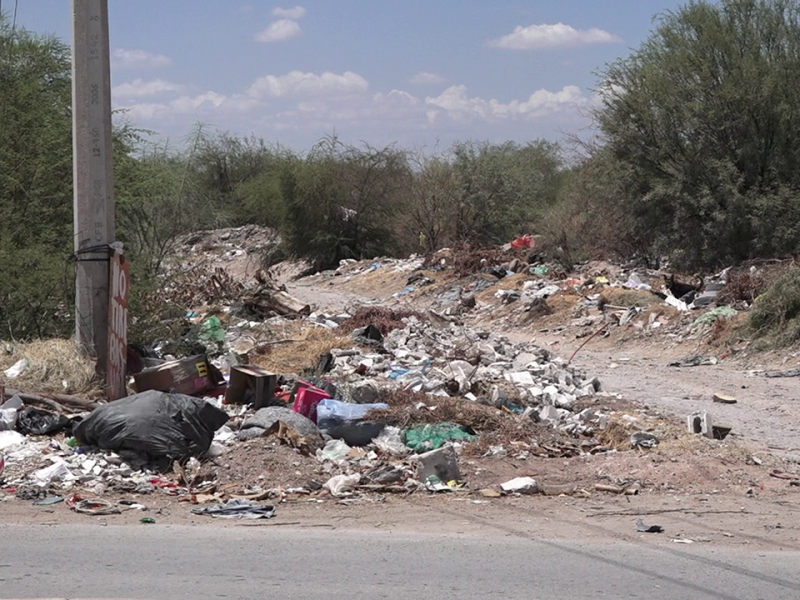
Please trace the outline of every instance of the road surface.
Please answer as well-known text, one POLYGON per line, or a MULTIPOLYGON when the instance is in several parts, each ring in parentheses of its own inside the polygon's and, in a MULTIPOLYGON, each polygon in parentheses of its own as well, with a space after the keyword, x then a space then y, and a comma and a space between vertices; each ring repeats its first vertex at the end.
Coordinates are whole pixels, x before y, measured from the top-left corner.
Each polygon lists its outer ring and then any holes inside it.
POLYGON ((178 598, 291 599, 400 599, 404 600, 514 598, 537 599, 601 599, 644 598, 652 600, 771 600, 800 598, 800 551, 760 552, 669 543, 669 537, 655 545, 610 541, 556 541, 536 538, 509 528, 494 535, 410 533, 406 532, 305 529, 268 526, 212 526, 141 525, 137 526, 0 525, 0 598, 113 598, 171 600, 178 598))

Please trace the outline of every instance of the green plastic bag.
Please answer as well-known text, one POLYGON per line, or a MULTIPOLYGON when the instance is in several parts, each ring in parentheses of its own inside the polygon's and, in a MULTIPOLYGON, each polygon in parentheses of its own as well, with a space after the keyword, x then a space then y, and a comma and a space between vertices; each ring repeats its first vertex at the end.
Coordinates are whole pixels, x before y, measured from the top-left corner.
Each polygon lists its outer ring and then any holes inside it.
POLYGON ((549 274, 549 266, 545 265, 540 265, 538 266, 530 267, 530 272, 531 274, 543 277, 549 274))
POLYGON ((211 316, 201 326, 198 338, 203 341, 209 342, 213 341, 221 344, 225 339, 225 331, 220 320, 217 316, 211 316))
POLYGON ((420 427, 414 427, 405 431, 405 444, 417 453, 422 453, 439 448, 449 441, 456 441, 460 440, 469 441, 477 440, 477 436, 472 435, 465 431, 461 426, 448 422, 445 422, 435 425, 428 424, 420 427))
POLYGON ((723 307, 719 307, 705 313, 695 320, 694 324, 697 325, 712 324, 719 319, 725 319, 735 317, 738 313, 736 310, 730 307, 724 306, 723 307))

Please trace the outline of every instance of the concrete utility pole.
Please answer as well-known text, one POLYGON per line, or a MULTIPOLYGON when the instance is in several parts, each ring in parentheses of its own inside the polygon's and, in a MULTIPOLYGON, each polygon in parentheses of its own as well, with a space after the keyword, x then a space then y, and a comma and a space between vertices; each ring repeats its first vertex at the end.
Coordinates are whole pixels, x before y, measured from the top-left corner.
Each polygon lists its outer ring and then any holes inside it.
POLYGON ((108 9, 108 0, 72 0, 73 16, 73 49, 72 58, 74 185, 74 246, 77 259, 76 304, 76 328, 77 340, 83 350, 97 358, 98 369, 105 372, 108 357, 109 293, 109 244, 115 240, 114 184, 113 180, 108 9))

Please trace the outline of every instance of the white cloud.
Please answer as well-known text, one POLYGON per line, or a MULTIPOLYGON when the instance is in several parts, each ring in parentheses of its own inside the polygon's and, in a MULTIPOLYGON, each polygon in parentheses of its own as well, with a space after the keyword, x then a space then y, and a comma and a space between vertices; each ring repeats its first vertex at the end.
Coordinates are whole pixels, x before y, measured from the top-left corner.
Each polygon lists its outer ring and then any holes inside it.
POLYGON ((585 30, 579 30, 560 22, 553 25, 546 24, 538 25, 532 25, 525 27, 517 26, 512 33, 495 40, 489 42, 490 46, 509 49, 539 49, 590 44, 613 43, 623 42, 620 37, 604 30, 596 28, 585 30))
MULTIPOLYGON (((543 89, 533 92, 526 101, 514 100, 508 103, 502 103, 495 99, 487 100, 478 97, 469 98, 464 85, 450 87, 437 97, 426 97, 425 104, 440 110, 455 119, 477 119, 489 121, 519 117, 531 118, 544 116, 565 110, 587 105, 590 101, 577 86, 566 86, 556 93, 543 89)), ((429 112, 429 119, 437 117, 440 111, 429 112)))
POLYGON ((541 89, 524 98, 502 102, 490 97, 471 96, 464 85, 451 86, 439 95, 419 96, 402 89, 371 90, 367 80, 353 71, 313 73, 294 71, 280 75, 269 75, 255 80, 250 86, 240 90, 200 90, 159 79, 130 81, 114 88, 114 108, 127 108, 129 117, 138 125, 173 137, 183 135, 198 121, 212 123, 221 129, 243 135, 256 134, 300 150, 309 148, 324 135, 336 131, 343 139, 357 143, 362 139, 373 145, 396 143, 408 147, 445 144, 458 140, 477 138, 500 142, 506 140, 523 141, 539 137, 555 136, 560 131, 587 126, 581 112, 597 100, 574 85, 553 91, 541 89))
POLYGON ((147 68, 162 67, 170 65, 172 61, 168 56, 153 53, 143 50, 138 49, 130 50, 118 48, 111 53, 111 63, 112 67, 120 69, 131 68, 147 68))
POLYGON ((286 19, 297 20, 303 17, 307 12, 305 8, 301 6, 297 6, 288 9, 279 7, 272 10, 272 15, 274 16, 286 19))
POLYGON ((141 98, 161 95, 167 93, 182 92, 185 86, 160 79, 145 81, 141 79, 136 79, 132 81, 123 83, 113 88, 111 93, 116 97, 130 99, 141 98))
POLYGON ((358 74, 348 71, 340 75, 326 71, 320 75, 298 71, 292 71, 286 75, 278 76, 269 75, 256 80, 250 88, 249 95, 256 98, 269 97, 333 95, 348 95, 366 91, 369 86, 368 82, 358 74))
POLYGON ((445 79, 439 75, 433 73, 422 71, 413 76, 410 81, 412 84, 419 85, 426 85, 442 83, 445 79))
POLYGON ((294 21, 282 19, 272 23, 264 30, 256 34, 255 40, 259 42, 267 43, 283 41, 287 40, 298 35, 302 32, 301 27, 294 21))

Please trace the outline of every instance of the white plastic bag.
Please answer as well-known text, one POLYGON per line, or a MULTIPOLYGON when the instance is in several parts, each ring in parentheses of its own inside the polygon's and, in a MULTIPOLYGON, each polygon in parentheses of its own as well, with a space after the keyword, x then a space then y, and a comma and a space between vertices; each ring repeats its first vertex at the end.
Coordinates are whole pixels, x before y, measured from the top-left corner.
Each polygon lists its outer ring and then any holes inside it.
POLYGON ((18 395, 16 395, 4 403, 0 408, 0 431, 13 431, 15 428, 18 410, 23 407, 23 403, 21 399, 18 395))
POLYGON ((5 376, 9 379, 15 379, 21 376, 28 367, 30 363, 26 358, 22 358, 13 365, 8 369, 4 371, 5 376))

